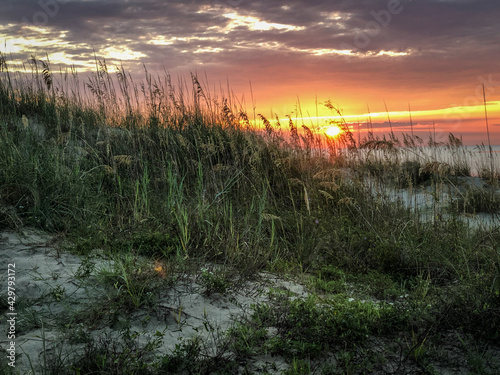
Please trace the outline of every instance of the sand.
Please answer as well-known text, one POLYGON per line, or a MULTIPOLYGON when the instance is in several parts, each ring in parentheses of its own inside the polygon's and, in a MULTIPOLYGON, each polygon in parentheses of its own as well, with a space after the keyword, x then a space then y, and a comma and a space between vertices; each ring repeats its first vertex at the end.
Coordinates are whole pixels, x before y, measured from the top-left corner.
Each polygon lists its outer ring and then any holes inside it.
MULTIPOLYGON (((88 310, 92 303, 102 303, 105 286, 92 282, 92 277, 81 280, 75 276, 83 260, 78 256, 58 251, 53 238, 40 232, 25 229, 21 233, 7 232, 0 233, 0 273, 3 277, 2 294, 6 293, 7 264, 15 264, 16 301, 15 305, 16 317, 15 345, 16 349, 16 369, 20 374, 37 373, 46 359, 53 355, 66 361, 83 352, 84 342, 90 334, 94 339, 105 337, 114 340, 123 340, 118 322, 117 327, 102 327, 94 321, 79 323, 73 322, 76 313, 88 310), (71 335, 65 334, 65 327, 73 329, 71 335), (80 330, 82 335, 81 340, 74 335, 80 330)), ((204 287, 198 284, 194 278, 184 278, 171 287, 163 291, 154 309, 138 309, 128 316, 128 328, 130 332, 136 332, 138 344, 145 344, 153 340, 158 331, 163 334, 163 343, 154 353, 158 355, 170 354, 181 341, 198 335, 208 348, 216 346, 210 344, 217 337, 217 333, 227 331, 239 318, 248 313, 252 304, 266 301, 270 287, 291 291, 304 298, 307 294, 303 286, 267 274, 264 281, 250 283, 236 292, 223 295, 216 293, 206 295, 204 287)), ((285 364, 280 359, 263 357, 256 359, 256 366, 264 366, 268 360, 280 372, 285 364)), ((109 266, 109 260, 94 258, 96 269, 109 266)), ((9 340, 2 333, 1 348, 8 349, 9 340)), ((0 322, 3 333, 7 324, 7 316, 2 314, 0 322)))

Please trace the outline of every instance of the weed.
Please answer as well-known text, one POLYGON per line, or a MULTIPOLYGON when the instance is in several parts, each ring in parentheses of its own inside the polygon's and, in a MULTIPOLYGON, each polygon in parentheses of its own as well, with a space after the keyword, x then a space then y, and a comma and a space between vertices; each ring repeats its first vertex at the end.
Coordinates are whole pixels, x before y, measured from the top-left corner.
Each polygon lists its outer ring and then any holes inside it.
POLYGON ((201 273, 201 283, 205 288, 205 294, 210 295, 216 293, 224 294, 230 286, 230 282, 227 277, 223 270, 219 270, 211 271, 205 268, 202 268, 201 273))
POLYGON ((79 279, 82 279, 87 278, 94 272, 95 268, 95 263, 91 261, 91 258, 87 257, 83 259, 80 265, 75 273, 75 277, 79 279))
POLYGON ((151 351, 158 346, 159 342, 154 341, 149 343, 145 346, 141 346, 138 342, 135 336, 125 344, 121 344, 109 336, 104 335, 96 340, 93 340, 85 346, 84 352, 80 357, 75 359, 69 367, 72 373, 85 374, 93 373, 110 374, 122 374, 124 373, 138 375, 142 375, 153 374, 150 364, 154 363, 154 357, 151 351))
POLYGON ((299 359, 293 358, 289 369, 281 373, 284 375, 307 375, 311 373, 311 367, 309 362, 299 359))
POLYGON ((261 345, 267 340, 267 332, 265 328, 256 326, 247 321, 242 323, 239 323, 228 332, 232 340, 232 348, 238 356, 246 357, 261 354, 261 345))
POLYGON ((465 352, 465 353, 470 370, 471 369, 470 373, 480 375, 488 375, 496 373, 500 368, 500 362, 495 354, 487 344, 481 344, 469 336, 457 333, 457 337, 465 352))
POLYGON ((3 347, 1 348, 0 349, 0 355, 1 355, 3 359, 0 363, 0 371, 2 374, 9 375, 14 375, 15 373, 15 368, 11 366, 8 365, 9 361, 5 359, 9 356, 6 350, 5 351, 3 347))
MULTIPOLYGON (((158 368, 159 374, 183 374, 187 372, 190 374, 206 374, 215 373, 228 375, 237 372, 239 365, 223 352, 211 355, 206 351, 208 349, 198 336, 188 340, 181 340, 180 344, 176 344, 172 353, 161 358, 158 368)), ((214 343, 215 346, 221 343, 214 343)))
POLYGON ((413 187, 426 182, 429 181, 432 175, 425 169, 422 168, 421 164, 417 161, 404 161, 401 166, 401 170, 400 174, 397 178, 397 183, 399 187, 413 187))
POLYGON ((130 253, 116 255, 108 267, 103 267, 98 271, 99 275, 105 283, 113 287, 114 291, 114 299, 116 303, 120 303, 129 308, 137 309, 141 306, 151 302, 152 292, 163 280, 162 276, 162 272, 155 271, 155 263, 142 260, 130 253))
POLYGON ((482 212, 489 213, 496 213, 500 212, 500 194, 492 188, 479 189, 474 187, 470 187, 452 202, 452 209, 454 212, 461 213, 474 214, 482 212))
POLYGON ((51 291, 51 294, 54 299, 54 300, 58 302, 62 300, 64 296, 66 291, 65 288, 60 285, 56 285, 51 291))

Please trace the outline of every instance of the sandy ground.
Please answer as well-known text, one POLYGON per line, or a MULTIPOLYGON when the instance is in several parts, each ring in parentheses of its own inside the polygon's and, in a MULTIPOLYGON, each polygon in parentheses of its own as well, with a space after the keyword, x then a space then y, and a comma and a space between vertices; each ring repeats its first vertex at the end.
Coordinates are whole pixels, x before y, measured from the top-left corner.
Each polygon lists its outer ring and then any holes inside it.
MULTIPOLYGON (((79 330, 73 330, 70 338, 64 334, 64 325, 75 327, 74 317, 77 312, 85 311, 93 303, 102 303, 103 286, 79 279, 75 275, 83 261, 78 256, 58 252, 50 236, 31 230, 23 230, 22 233, 4 232, 0 234, 0 273, 2 277, 2 295, 7 294, 7 264, 15 264, 15 277, 16 299, 14 307, 17 314, 15 330, 16 369, 21 374, 31 373, 42 365, 44 361, 57 351, 57 357, 66 360, 82 351, 83 345, 75 335, 79 330)), ((247 312, 251 304, 265 301, 270 287, 290 290, 300 296, 307 295, 302 286, 267 275, 265 284, 256 282, 226 296, 215 293, 207 297, 203 287, 194 280, 183 279, 163 292, 154 311, 138 309, 128 319, 130 332, 138 332, 138 341, 144 344, 154 339, 157 332, 164 333, 163 343, 156 354, 172 353, 181 338, 200 336, 209 347, 219 331, 223 332, 232 326, 237 319, 247 312)), ((90 332, 94 338, 105 336, 114 340, 121 340, 120 333, 107 327, 93 326, 93 321, 89 320, 86 325, 81 323, 81 333, 90 332)), ((2 327, 1 347, 8 350, 9 342, 4 333, 8 330, 7 315, 2 313, 0 323, 2 327)), ((266 361, 273 362, 278 372, 286 367, 275 358, 262 358, 259 365, 265 365, 266 361)), ((95 267, 105 266, 110 261, 103 259, 95 267)))
MULTIPOLYGON (((372 193, 382 197, 393 203, 397 202, 410 209, 418 211, 423 221, 428 222, 441 218, 446 219, 452 218, 449 213, 449 206, 452 200, 462 193, 469 187, 481 189, 486 188, 487 184, 479 177, 458 177, 454 184, 450 183, 443 183, 435 186, 423 185, 418 186, 412 189, 406 188, 392 188, 378 182, 372 178, 367 180, 368 186, 372 186, 372 193)), ((492 230, 500 226, 500 213, 493 214, 489 213, 480 212, 476 214, 459 215, 459 218, 467 224, 470 228, 477 229, 492 230)), ((500 194, 500 188, 495 191, 500 194)))

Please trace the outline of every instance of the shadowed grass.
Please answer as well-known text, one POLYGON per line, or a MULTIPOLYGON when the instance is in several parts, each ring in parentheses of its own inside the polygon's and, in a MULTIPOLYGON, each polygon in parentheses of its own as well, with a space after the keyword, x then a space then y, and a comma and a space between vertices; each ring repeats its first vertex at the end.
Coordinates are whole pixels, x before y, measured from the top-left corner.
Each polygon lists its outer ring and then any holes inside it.
MULTIPOLYGON (((0 226, 10 228, 25 225, 67 234, 76 251, 84 255, 97 247, 122 256, 123 262, 105 276, 124 291, 128 307, 137 308, 146 302, 143 298, 148 287, 128 262, 127 251, 151 257, 222 264, 234 271, 220 274, 205 273, 202 278, 207 294, 226 291, 233 279, 247 280, 264 270, 313 275, 312 286, 318 292, 335 296, 354 288, 356 293, 394 301, 400 293, 412 300, 403 314, 388 304, 378 308, 336 296, 326 300, 278 301, 278 310, 260 315, 278 328, 278 335, 266 344, 271 352, 283 351, 304 369, 304 354, 320 354, 331 346, 364 342, 367 335, 386 335, 395 329, 412 338, 414 328, 434 332, 455 329, 497 340, 500 329, 500 234, 497 230, 475 230, 460 220, 460 214, 481 211, 498 212, 498 197, 483 190, 469 190, 453 206, 447 219, 437 209, 432 220, 424 220, 419 211, 390 199, 392 189, 431 186, 435 194, 444 183, 456 183, 457 177, 471 173, 456 137, 448 145, 457 161, 451 165, 416 157, 413 147, 423 144, 418 137, 405 136, 402 144, 392 133, 390 140, 372 135, 358 144, 348 131, 337 140, 314 134, 306 127, 302 133, 291 119, 285 132, 260 115, 264 130, 252 126, 235 99, 209 95, 196 76, 191 76, 191 85, 174 85, 169 76, 154 78, 146 71, 145 83, 138 86, 120 66, 114 79, 103 62, 83 86, 75 72, 56 80, 47 64, 32 59, 31 68, 43 67, 41 75, 29 76, 7 70, 0 72, 0 226)), ((236 350, 244 357, 252 354, 261 337, 263 325, 252 332, 252 345, 236 340, 236 350)), ((163 363, 165 368, 189 353, 187 349, 163 363)), ((90 347, 91 353, 101 353, 98 347, 90 347)), ((116 351, 106 342, 106 351, 116 351)))

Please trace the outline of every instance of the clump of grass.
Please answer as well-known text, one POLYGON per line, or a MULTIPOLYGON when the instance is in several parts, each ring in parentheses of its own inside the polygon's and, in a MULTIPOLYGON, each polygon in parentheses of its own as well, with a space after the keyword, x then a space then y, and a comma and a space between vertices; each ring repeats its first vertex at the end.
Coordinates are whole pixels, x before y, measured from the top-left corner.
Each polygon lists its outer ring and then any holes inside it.
POLYGON ((405 187, 417 186, 430 180, 432 175, 427 169, 422 167, 421 163, 417 161, 406 161, 401 164, 401 172, 397 180, 399 186, 404 188, 405 187))
POLYGON ((200 338, 196 337, 189 340, 184 340, 175 346, 175 350, 170 354, 163 356, 158 363, 158 374, 183 374, 187 373, 200 374, 206 374, 215 373, 227 375, 237 373, 240 366, 238 362, 234 361, 234 355, 226 348, 224 340, 215 343, 217 348, 209 348, 200 338), (209 355, 208 352, 212 352, 215 350, 215 355, 209 355))
POLYGON ((328 354, 339 348, 354 347, 364 342, 369 336, 407 323, 408 316, 403 313, 393 306, 384 304, 378 305, 371 302, 360 302, 340 296, 330 299, 319 299, 315 297, 310 297, 304 300, 300 299, 291 299, 284 295, 278 295, 272 306, 267 304, 255 306, 255 310, 250 321, 237 327, 231 331, 232 338, 239 354, 244 356, 267 353, 274 355, 282 355, 290 359, 295 358, 317 358, 328 354), (271 336, 266 332, 274 332, 271 336))
POLYGON ((126 343, 122 344, 111 337, 102 336, 96 340, 89 341, 85 346, 84 353, 77 358, 73 359, 71 366, 64 368, 62 373, 73 373, 75 372, 85 374, 93 373, 110 374, 139 374, 146 375, 155 373, 151 368, 151 364, 155 361, 153 350, 157 348, 160 343, 158 340, 149 342, 145 345, 140 344, 138 338, 138 334, 123 332, 130 337, 126 343))
POLYGON ((129 309, 137 309, 144 305, 152 302, 153 292, 162 285, 166 283, 171 275, 167 275, 168 270, 164 264, 160 263, 154 264, 131 254, 119 254, 114 256, 113 260, 108 267, 104 267, 98 271, 98 276, 104 280, 102 281, 113 288, 111 300, 116 304, 129 309))
POLYGON ((452 209, 458 213, 474 214, 481 213, 490 213, 494 214, 500 212, 500 193, 493 188, 485 188, 469 187, 452 202, 452 209))
POLYGON ((486 169, 488 168, 481 168, 479 172, 479 177, 483 179, 484 180, 493 182, 498 181, 500 180, 500 173, 495 171, 492 174, 491 169, 492 168, 486 169))
POLYGON ((229 275, 222 270, 218 269, 210 270, 206 268, 201 268, 201 276, 200 280, 201 284, 205 289, 205 294, 210 295, 214 293, 224 294, 230 288, 231 282, 229 275))
MULTIPOLYGON (((402 143, 393 132, 388 139, 370 133, 366 139, 356 141, 345 122, 340 122, 346 133, 337 141, 317 135, 289 119, 287 130, 261 116, 262 129, 253 126, 235 98, 207 94, 204 84, 193 74, 190 84, 175 85, 170 76, 155 79, 146 71, 143 87, 134 82, 121 66, 113 77, 103 61, 83 85, 75 71, 56 80, 47 63, 31 59, 26 72, 6 71, 0 72, 0 226, 11 228, 27 225, 53 232, 66 232, 74 250, 83 255, 97 248, 110 253, 116 262, 100 275, 111 286, 113 303, 130 311, 150 304, 150 294, 163 277, 155 269, 154 261, 213 265, 218 272, 199 274, 207 294, 222 293, 265 270, 314 275, 310 284, 327 299, 277 300, 275 309, 259 306, 253 328, 238 328, 233 335, 235 350, 242 357, 255 354, 258 342, 271 353, 284 353, 295 365, 295 371, 305 371, 305 355, 317 356, 335 347, 363 344, 367 335, 389 336, 394 331, 411 338, 405 324, 411 322, 416 330, 464 329, 481 338, 498 325, 499 237, 493 232, 478 232, 460 221, 459 215, 437 215, 428 222, 416 211, 387 199, 394 186, 411 190, 418 185, 447 183, 454 176, 468 174, 469 162, 458 138, 450 138, 448 146, 454 154, 451 162, 435 160, 439 147, 431 140, 432 156, 421 156, 413 148, 424 145, 417 136, 405 136, 402 143), (354 289, 355 294, 387 301, 378 305, 349 300, 346 294, 354 289), (489 325, 473 324, 469 317, 488 319, 489 325), (397 302, 409 309, 412 317, 394 307, 397 302), (139 261, 141 255, 149 258, 147 267, 139 261), (273 337, 268 337, 271 326, 278 329, 273 337), (411 302, 400 301, 401 294, 411 302)), ((453 213, 497 212, 500 206, 497 192, 471 188, 453 203, 453 213)), ((169 371, 175 363, 189 363, 192 349, 186 345, 162 364, 169 371)), ((215 364, 196 357, 201 372, 215 364)), ((343 361, 349 369, 350 353, 346 353, 343 361)), ((103 342, 104 353, 115 351, 103 342)), ((127 363, 117 354, 117 363, 127 363)), ((91 271, 81 268, 82 277, 91 271)))

